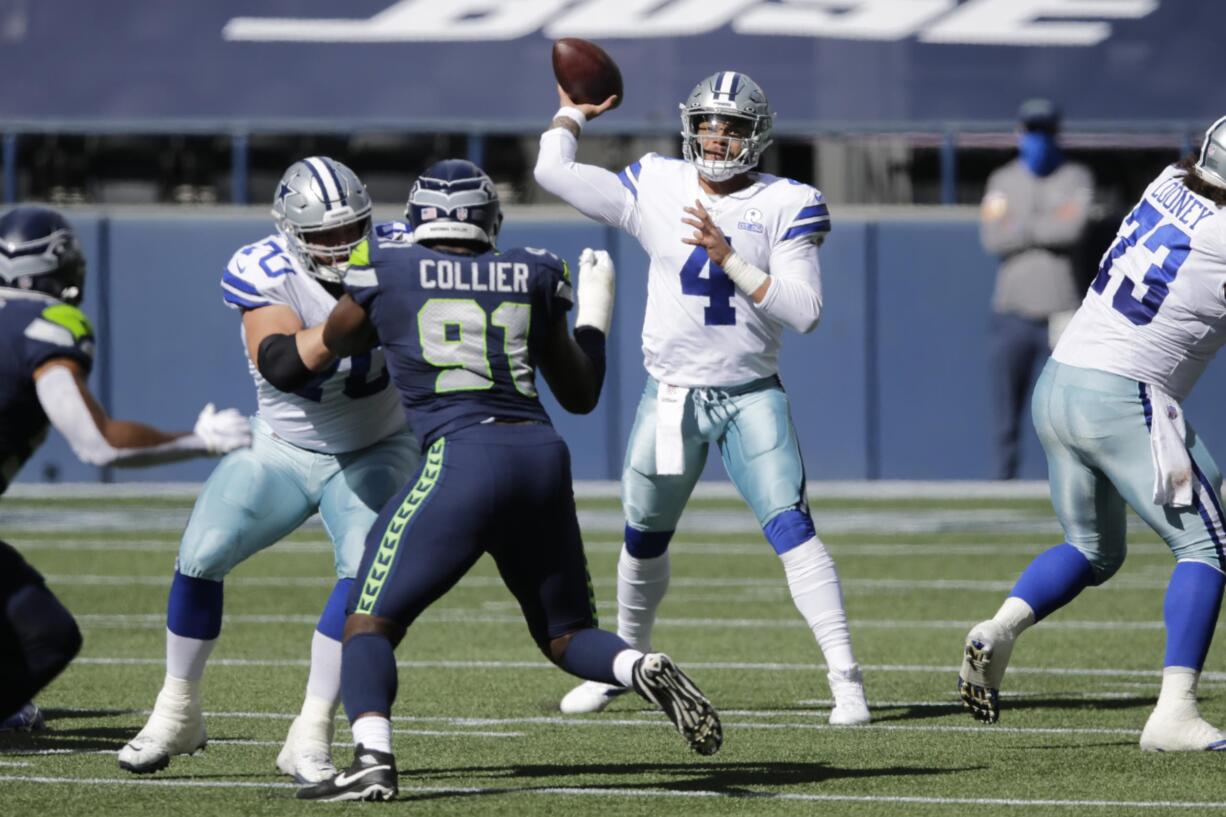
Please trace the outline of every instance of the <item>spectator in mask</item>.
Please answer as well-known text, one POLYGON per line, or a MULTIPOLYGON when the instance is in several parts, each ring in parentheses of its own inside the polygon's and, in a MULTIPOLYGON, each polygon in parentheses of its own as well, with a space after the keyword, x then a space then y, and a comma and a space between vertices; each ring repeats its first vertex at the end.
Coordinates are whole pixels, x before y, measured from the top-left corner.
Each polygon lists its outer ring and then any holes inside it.
POLYGON ((1012 479, 1018 476, 1020 420, 1039 368, 1081 300, 1074 269, 1075 252, 1086 233, 1094 179, 1086 166, 1066 159, 1059 144, 1061 113, 1057 105, 1046 99, 1030 99, 1019 110, 1018 157, 991 173, 981 208, 981 240, 985 249, 1000 258, 992 304, 989 353, 996 479, 1012 479))

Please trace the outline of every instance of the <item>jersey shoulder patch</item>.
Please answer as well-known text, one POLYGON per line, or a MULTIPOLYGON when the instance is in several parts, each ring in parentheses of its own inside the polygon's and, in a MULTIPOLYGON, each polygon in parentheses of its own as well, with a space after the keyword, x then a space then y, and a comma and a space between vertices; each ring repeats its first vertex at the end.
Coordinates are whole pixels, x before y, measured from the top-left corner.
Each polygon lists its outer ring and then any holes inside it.
POLYGON ((233 255, 223 272, 221 283, 223 298, 227 305, 234 309, 247 310, 279 303, 288 303, 287 295, 283 291, 287 281, 299 273, 280 235, 271 235, 262 240, 242 247, 233 255))
POLYGON ((549 298, 559 300, 569 305, 574 303, 573 284, 570 268, 566 260, 546 249, 530 247, 512 249, 504 255, 508 261, 528 261, 531 265, 531 286, 537 287, 547 294, 549 298))
POLYGON ((88 317, 76 307, 60 302, 56 302, 41 308, 26 325, 22 333, 25 339, 27 363, 32 370, 47 360, 57 357, 68 357, 79 361, 88 370, 92 363, 95 346, 94 330, 88 317))
POLYGON ((790 193, 783 204, 781 241, 801 239, 818 244, 832 228, 829 209, 820 191, 809 185, 787 179, 790 184, 790 193))
POLYGON ((350 256, 347 269, 343 281, 346 290, 353 294, 353 291, 378 286, 377 272, 372 264, 370 238, 363 240, 355 247, 350 256))
POLYGON ((683 160, 666 157, 654 152, 650 152, 628 165, 621 171, 617 175, 623 185, 637 201, 639 195, 640 187, 645 175, 649 177, 663 169, 673 165, 682 165, 686 164, 683 160))
POLYGON ((381 246, 408 246, 413 244, 412 229, 407 223, 400 221, 390 221, 376 224, 373 229, 373 235, 377 243, 381 246))

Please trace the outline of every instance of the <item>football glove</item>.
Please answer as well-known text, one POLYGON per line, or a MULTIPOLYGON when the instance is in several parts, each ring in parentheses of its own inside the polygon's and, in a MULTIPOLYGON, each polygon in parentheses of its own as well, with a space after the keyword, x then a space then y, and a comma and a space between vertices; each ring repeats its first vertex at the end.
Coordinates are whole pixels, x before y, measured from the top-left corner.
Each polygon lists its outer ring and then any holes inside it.
POLYGON ((214 404, 209 403, 201 411, 192 432, 203 442, 205 448, 210 454, 219 455, 227 453, 237 448, 249 446, 252 440, 252 435, 249 419, 236 409, 232 408, 216 411, 214 404))
POLYGON ((596 329, 607 336, 610 329, 615 298, 615 269, 608 251, 587 248, 582 251, 579 261, 579 274, 577 288, 578 305, 575 322, 575 328, 586 326, 596 329))

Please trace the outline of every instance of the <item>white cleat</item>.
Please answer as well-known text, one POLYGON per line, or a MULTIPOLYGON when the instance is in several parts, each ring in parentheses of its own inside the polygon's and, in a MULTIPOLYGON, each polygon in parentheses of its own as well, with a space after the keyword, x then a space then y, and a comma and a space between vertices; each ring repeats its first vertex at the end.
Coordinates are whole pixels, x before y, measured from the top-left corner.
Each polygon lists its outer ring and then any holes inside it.
POLYGON ((299 715, 292 723, 285 742, 277 757, 277 767, 280 772, 291 777, 299 784, 312 785, 331 779, 338 773, 332 761, 330 750, 335 727, 333 719, 321 720, 299 715))
POLYGON ((631 688, 591 681, 587 681, 574 688, 564 696, 560 703, 560 712, 567 714, 582 714, 597 713, 603 711, 612 700, 628 692, 631 688))
POLYGON ((207 740, 204 721, 199 700, 190 695, 177 694, 164 688, 159 695, 152 714, 143 729, 118 752, 118 763, 120 768, 136 774, 144 774, 159 771, 168 765, 172 756, 192 754, 206 747, 207 740))
POLYGON ((1143 751, 1166 752, 1226 751, 1226 734, 1201 718, 1194 702, 1175 707, 1156 707, 1147 721, 1140 739, 1140 747, 1143 751))
POLYGON ((830 671, 827 676, 834 704, 829 716, 829 724, 837 726, 858 726, 870 723, 871 718, 864 691, 862 673, 858 665, 853 665, 849 670, 841 672, 830 671))
POLYGON ((967 635, 964 646, 964 655, 958 681, 958 691, 964 706, 976 719, 986 723, 996 723, 999 719, 999 690, 1014 644, 1014 634, 995 620, 987 620, 973 627, 967 635))

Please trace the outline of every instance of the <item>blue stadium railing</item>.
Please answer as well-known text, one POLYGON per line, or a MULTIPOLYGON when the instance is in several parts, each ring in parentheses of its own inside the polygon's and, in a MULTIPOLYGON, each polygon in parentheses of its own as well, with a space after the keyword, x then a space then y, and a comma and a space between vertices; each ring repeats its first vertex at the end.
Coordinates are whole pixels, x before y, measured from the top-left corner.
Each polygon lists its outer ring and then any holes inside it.
MULTIPOLYGON (((122 135, 137 134, 214 136, 228 134, 231 141, 231 204, 248 204, 249 148, 251 135, 310 133, 325 135, 351 135, 359 133, 393 133, 404 134, 451 133, 467 135, 467 158, 482 165, 487 136, 526 134, 537 131, 509 128, 496 122, 458 121, 405 122, 392 120, 351 123, 326 120, 294 120, 255 122, 234 122, 220 127, 216 121, 182 120, 139 120, 112 122, 32 121, 0 121, 0 194, 5 204, 17 201, 18 159, 22 137, 27 134, 122 135)), ((900 136, 938 148, 941 204, 955 204, 958 181, 957 159, 959 147, 1007 145, 1014 123, 997 121, 973 123, 934 123, 930 126, 906 125, 779 123, 774 130, 775 137, 810 138, 841 135, 900 136)), ((1168 147, 1186 153, 1195 147, 1204 123, 1186 121, 1165 123, 1111 122, 1078 123, 1068 122, 1064 139, 1073 146, 1098 147, 1168 147)), ((657 122, 601 121, 592 124, 593 133, 628 135, 671 135, 673 128, 657 122)))

